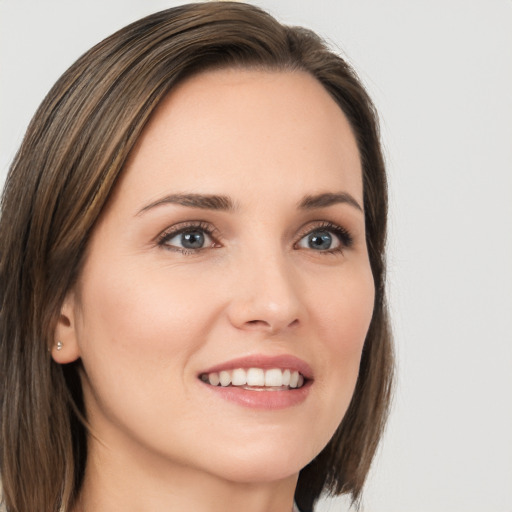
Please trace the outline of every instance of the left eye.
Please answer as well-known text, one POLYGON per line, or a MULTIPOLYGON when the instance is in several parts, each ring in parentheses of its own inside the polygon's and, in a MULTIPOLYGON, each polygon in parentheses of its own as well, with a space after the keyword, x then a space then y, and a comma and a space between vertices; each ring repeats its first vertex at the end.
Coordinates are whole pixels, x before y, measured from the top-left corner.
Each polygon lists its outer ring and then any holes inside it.
POLYGON ((195 250, 201 249, 205 247, 213 245, 213 241, 209 234, 202 229, 199 229, 189 229, 175 234, 171 236, 166 237, 166 239, 162 241, 164 245, 182 249, 195 250))
POLYGON ((326 229, 317 229, 312 231, 302 238, 298 243, 298 247, 310 249, 318 251, 326 251, 341 248, 341 243, 337 235, 326 229))

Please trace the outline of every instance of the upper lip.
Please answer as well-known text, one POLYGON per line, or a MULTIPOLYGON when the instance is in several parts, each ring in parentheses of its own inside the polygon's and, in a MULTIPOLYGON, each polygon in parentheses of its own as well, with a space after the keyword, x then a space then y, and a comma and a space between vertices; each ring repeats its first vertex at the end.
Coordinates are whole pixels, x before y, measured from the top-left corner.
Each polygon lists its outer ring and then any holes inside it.
POLYGON ((295 370, 302 374, 306 379, 313 379, 313 371, 309 364, 303 360, 295 356, 286 354, 273 356, 261 354, 256 354, 248 356, 232 359, 208 368, 200 372, 199 375, 228 370, 233 370, 239 368, 255 368, 270 369, 274 368, 295 370))

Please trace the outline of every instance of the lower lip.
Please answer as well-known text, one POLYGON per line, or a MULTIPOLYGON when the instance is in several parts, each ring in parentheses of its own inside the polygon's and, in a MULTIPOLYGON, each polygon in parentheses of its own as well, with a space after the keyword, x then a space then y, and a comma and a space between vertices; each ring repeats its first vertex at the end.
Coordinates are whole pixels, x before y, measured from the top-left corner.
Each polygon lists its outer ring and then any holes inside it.
POLYGON ((202 383, 209 390, 224 399, 244 407, 256 409, 264 409, 271 410, 282 409, 298 405, 306 400, 311 387, 312 381, 307 381, 301 388, 278 391, 252 390, 234 386, 213 386, 207 383, 202 383))

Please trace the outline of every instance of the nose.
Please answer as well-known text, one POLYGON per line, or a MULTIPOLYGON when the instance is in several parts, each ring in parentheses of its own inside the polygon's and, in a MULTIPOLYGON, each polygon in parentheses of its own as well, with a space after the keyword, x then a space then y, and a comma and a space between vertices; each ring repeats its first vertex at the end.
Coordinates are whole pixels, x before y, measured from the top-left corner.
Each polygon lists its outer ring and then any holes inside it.
POLYGON ((269 334, 279 333, 288 329, 297 328, 304 320, 305 311, 300 292, 300 283, 292 268, 283 258, 275 257, 264 257, 260 255, 259 259, 249 258, 234 276, 231 299, 228 309, 228 315, 231 322, 237 329, 260 331, 269 334))

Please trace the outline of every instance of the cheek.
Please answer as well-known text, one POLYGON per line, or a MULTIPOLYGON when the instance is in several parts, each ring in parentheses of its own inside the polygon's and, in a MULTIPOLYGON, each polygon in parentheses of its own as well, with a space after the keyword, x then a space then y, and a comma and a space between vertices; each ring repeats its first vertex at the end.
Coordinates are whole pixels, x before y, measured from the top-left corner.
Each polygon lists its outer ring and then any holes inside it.
POLYGON ((358 272, 354 272, 337 282, 332 282, 329 290, 329 294, 325 294, 323 300, 318 302, 317 314, 320 319, 316 323, 319 329, 319 338, 322 342, 322 350, 317 354, 321 359, 323 374, 317 381, 318 391, 322 395, 325 408, 330 414, 326 422, 329 426, 325 428, 332 435, 343 418, 351 399, 358 378, 361 355, 373 312, 374 300, 374 286, 372 274, 369 266, 358 272))
POLYGON ((139 265, 137 270, 120 265, 89 267, 82 292, 78 334, 81 356, 85 370, 88 384, 95 394, 95 399, 103 409, 113 410, 125 402, 127 396, 131 397, 134 411, 137 416, 135 404, 148 402, 149 396, 157 404, 167 398, 170 389, 176 389, 188 370, 189 356, 200 347, 210 326, 210 319, 215 319, 214 306, 201 301, 201 289, 176 279, 168 283, 163 272, 152 272, 139 265))
MULTIPOLYGON (((201 344, 204 330, 208 330, 208 321, 198 322, 201 307, 205 307, 197 295, 198 290, 176 280, 171 284, 166 282, 165 274, 160 272, 158 276, 140 266, 136 271, 120 265, 108 268, 103 264, 101 269, 89 267, 82 293, 78 334, 81 356, 85 372, 81 375, 89 419, 99 429, 112 424, 131 429, 140 439, 146 438, 148 432, 155 432, 155 420, 154 411, 162 411, 163 404, 167 404, 169 419, 187 409, 187 391, 182 384, 187 376, 189 357, 201 344)), ((205 312, 201 318, 213 316, 205 312)))
POLYGON ((373 312, 375 291, 371 270, 368 264, 355 269, 349 269, 336 279, 331 279, 328 285, 327 292, 318 295, 316 301, 318 305, 316 309, 319 319, 317 324, 321 326, 322 332, 320 337, 324 339, 329 349, 326 353, 331 352, 342 355, 343 354, 360 353, 370 324, 373 312))
POLYGON ((210 318, 214 318, 214 305, 211 301, 207 304, 200 298, 205 296, 202 292, 199 280, 176 279, 178 273, 159 268, 155 270, 139 267, 135 269, 111 268, 106 279, 102 278, 106 271, 99 272, 95 268, 90 272, 83 298, 84 305, 82 326, 90 331, 81 337, 85 343, 99 344, 100 340, 104 347, 139 357, 141 353, 171 351, 177 356, 182 349, 193 349, 196 337, 191 335, 208 327, 210 318), (166 275, 173 275, 174 279, 166 279, 166 275), (188 344, 181 341, 190 337, 188 344))

